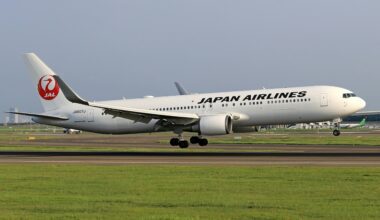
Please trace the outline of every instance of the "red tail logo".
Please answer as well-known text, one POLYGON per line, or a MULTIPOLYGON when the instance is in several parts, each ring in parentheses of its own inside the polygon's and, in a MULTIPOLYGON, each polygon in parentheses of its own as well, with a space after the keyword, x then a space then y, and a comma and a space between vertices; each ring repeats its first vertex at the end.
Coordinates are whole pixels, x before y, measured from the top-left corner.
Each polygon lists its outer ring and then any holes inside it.
POLYGON ((46 100, 53 100, 58 94, 60 90, 58 83, 53 77, 52 75, 46 75, 42 77, 41 77, 38 83, 38 91, 41 97, 46 100))

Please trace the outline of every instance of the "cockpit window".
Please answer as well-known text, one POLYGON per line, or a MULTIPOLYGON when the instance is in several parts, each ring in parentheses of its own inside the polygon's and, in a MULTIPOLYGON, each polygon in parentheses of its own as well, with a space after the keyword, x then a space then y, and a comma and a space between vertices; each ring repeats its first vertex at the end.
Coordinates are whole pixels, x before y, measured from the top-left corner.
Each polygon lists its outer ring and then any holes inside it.
POLYGON ((356 97, 356 94, 352 93, 344 93, 343 95, 343 99, 344 98, 356 97))

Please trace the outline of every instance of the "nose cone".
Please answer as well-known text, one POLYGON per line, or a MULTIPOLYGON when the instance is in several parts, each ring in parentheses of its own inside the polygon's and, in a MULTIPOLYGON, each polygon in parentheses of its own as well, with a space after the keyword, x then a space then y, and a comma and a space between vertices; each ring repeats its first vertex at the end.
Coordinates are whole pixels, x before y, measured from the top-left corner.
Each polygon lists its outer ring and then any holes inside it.
POLYGON ((361 99, 363 98, 358 98, 357 104, 356 105, 358 109, 357 111, 359 111, 365 108, 366 104, 365 100, 361 99))

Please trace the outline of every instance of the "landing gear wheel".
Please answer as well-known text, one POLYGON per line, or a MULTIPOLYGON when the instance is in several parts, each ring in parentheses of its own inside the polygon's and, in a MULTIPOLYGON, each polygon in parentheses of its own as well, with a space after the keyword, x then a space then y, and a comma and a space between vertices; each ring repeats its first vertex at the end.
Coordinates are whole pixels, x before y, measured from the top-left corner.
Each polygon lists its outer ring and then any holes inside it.
POLYGON ((201 139, 197 136, 192 136, 190 139, 190 143, 193 144, 198 144, 200 140, 201 139))
POLYGON ((182 148, 188 148, 189 144, 190 143, 186 140, 183 140, 179 141, 179 147, 182 148))
POLYGON ((208 140, 204 138, 203 138, 201 139, 200 139, 198 143, 199 143, 200 146, 206 146, 208 144, 208 140))
POLYGON ((170 145, 173 146, 178 146, 179 144, 179 139, 177 138, 172 138, 170 141, 170 145))
POLYGON ((334 130, 333 133, 334 136, 339 136, 341 132, 338 130, 334 130))

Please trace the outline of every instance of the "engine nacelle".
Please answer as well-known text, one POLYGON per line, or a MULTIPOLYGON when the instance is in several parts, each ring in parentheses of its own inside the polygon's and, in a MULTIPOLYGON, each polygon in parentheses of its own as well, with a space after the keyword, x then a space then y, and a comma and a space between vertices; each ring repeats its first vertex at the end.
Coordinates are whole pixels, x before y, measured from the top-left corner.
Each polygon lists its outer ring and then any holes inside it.
POLYGON ((222 135, 232 133, 232 120, 231 116, 227 115, 207 115, 209 116, 204 116, 200 118, 200 120, 198 124, 192 127, 192 130, 198 132, 202 135, 222 135))

